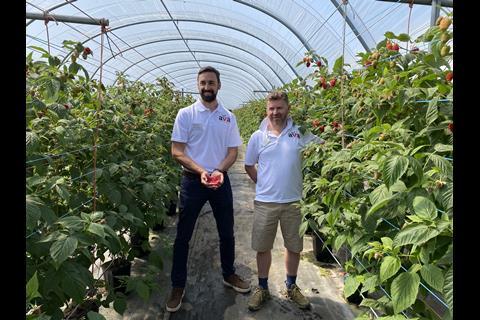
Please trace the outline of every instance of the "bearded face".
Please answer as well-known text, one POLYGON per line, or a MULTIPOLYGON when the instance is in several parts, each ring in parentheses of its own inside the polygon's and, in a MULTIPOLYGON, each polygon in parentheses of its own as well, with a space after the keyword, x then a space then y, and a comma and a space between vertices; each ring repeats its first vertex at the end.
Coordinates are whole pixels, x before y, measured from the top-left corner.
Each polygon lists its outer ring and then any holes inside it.
POLYGON ((271 123, 275 125, 285 125, 287 120, 289 111, 289 107, 285 101, 281 100, 271 100, 273 101, 268 101, 266 110, 267 116, 271 123))
POLYGON ((215 92, 212 90, 201 90, 200 93, 200 95, 203 101, 207 102, 211 102, 215 100, 217 92, 215 92))
POLYGON ((218 81, 215 72, 204 72, 199 75, 197 82, 198 90, 200 94, 201 98, 204 102, 211 102, 215 101, 218 91, 222 85, 218 81))

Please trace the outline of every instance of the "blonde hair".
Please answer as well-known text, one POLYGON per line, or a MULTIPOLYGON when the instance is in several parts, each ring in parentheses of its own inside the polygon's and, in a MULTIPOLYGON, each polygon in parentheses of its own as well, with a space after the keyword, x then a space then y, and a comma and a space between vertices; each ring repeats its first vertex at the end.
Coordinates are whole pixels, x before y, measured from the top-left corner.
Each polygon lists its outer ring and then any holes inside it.
POLYGON ((267 101, 274 101, 281 100, 285 101, 287 105, 289 105, 288 96, 285 92, 281 91, 273 91, 269 93, 266 98, 267 101))

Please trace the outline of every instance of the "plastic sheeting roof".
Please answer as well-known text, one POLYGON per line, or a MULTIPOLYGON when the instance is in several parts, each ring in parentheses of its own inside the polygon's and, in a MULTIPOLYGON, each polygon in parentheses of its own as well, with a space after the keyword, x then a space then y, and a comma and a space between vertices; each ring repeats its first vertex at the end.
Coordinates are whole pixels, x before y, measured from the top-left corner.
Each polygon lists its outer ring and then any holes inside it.
MULTIPOLYGON (((311 70, 304 65, 296 66, 308 49, 313 49, 318 54, 327 58, 330 68, 343 51, 343 32, 345 24, 345 63, 354 68, 358 67, 356 54, 374 46, 378 42, 384 39, 384 32, 407 33, 409 10, 408 4, 366 0, 349 0, 346 5, 340 0, 255 1, 251 0, 101 0, 27 0, 26 13, 42 13, 48 9, 50 14, 80 17, 104 18, 109 20, 109 43, 105 37, 104 48, 103 82, 108 85, 115 82, 117 72, 124 72, 130 80, 153 82, 159 77, 165 76, 177 89, 196 93, 196 74, 200 66, 212 65, 220 71, 222 84, 218 97, 227 108, 236 108, 250 100, 264 97, 266 91, 279 87, 299 76, 305 77, 311 70), (344 8, 358 34, 345 21, 343 15, 344 8)), ((51 53, 63 57, 68 53, 61 45, 64 40, 80 41, 93 50, 94 57, 79 61, 95 79, 99 77, 101 26, 59 22, 49 22, 46 26, 43 20, 27 20, 26 35, 27 52, 34 51, 34 57, 41 55, 27 46, 39 46, 47 48, 47 26, 51 53)), ((413 5, 409 30, 413 40, 430 26, 431 6, 413 5)), ((443 8, 449 13, 452 8, 443 8)))

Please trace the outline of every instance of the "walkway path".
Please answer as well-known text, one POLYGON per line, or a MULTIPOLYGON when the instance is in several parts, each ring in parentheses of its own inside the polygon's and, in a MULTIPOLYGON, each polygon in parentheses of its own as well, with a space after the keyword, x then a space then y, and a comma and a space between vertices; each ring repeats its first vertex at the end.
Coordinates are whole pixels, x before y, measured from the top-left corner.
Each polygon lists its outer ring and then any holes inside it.
MULTIPOLYGON (((310 299, 312 306, 311 310, 303 311, 284 298, 281 292, 284 288, 285 270, 283 259, 284 246, 279 227, 272 254, 272 265, 269 277, 269 285, 272 298, 260 311, 252 312, 247 309, 247 304, 250 294, 241 294, 223 285, 220 264, 218 238, 215 222, 210 207, 207 202, 200 215, 190 245, 187 286, 185 295, 181 309, 175 313, 166 312, 164 307, 170 288, 169 276, 171 264, 171 249, 176 231, 175 227, 177 216, 169 217, 166 228, 159 232, 151 232, 150 243, 164 258, 164 268, 159 277, 160 291, 153 294, 147 302, 132 294, 128 299, 127 309, 122 317, 111 308, 99 310, 108 320, 132 319, 137 320, 172 319, 218 320, 222 319, 241 320, 271 320, 302 319, 345 320, 354 319, 359 310, 347 303, 342 296, 343 283, 339 268, 332 265, 321 265, 315 260, 312 248, 312 237, 304 236, 304 248, 299 268, 297 283, 305 295, 310 299)), ((242 148, 237 161, 229 172, 234 196, 236 253, 235 266, 239 275, 251 281, 252 285, 257 285, 255 252, 250 247, 253 216, 253 202, 255 186, 243 170, 244 148, 242 148)), ((136 258, 132 266, 132 275, 140 275, 146 272, 147 262, 136 258)))

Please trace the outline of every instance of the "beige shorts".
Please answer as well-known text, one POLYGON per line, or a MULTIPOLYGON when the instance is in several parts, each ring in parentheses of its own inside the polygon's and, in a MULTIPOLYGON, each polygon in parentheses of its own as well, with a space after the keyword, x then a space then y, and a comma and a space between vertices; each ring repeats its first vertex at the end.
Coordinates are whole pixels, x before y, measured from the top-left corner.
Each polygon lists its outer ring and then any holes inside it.
POLYGON ((283 203, 270 203, 254 200, 254 217, 252 235, 252 249, 258 252, 263 252, 271 250, 275 239, 279 220, 285 247, 292 252, 300 253, 303 248, 303 240, 299 235, 299 230, 301 222, 301 215, 300 208, 295 206, 299 202, 283 203))

